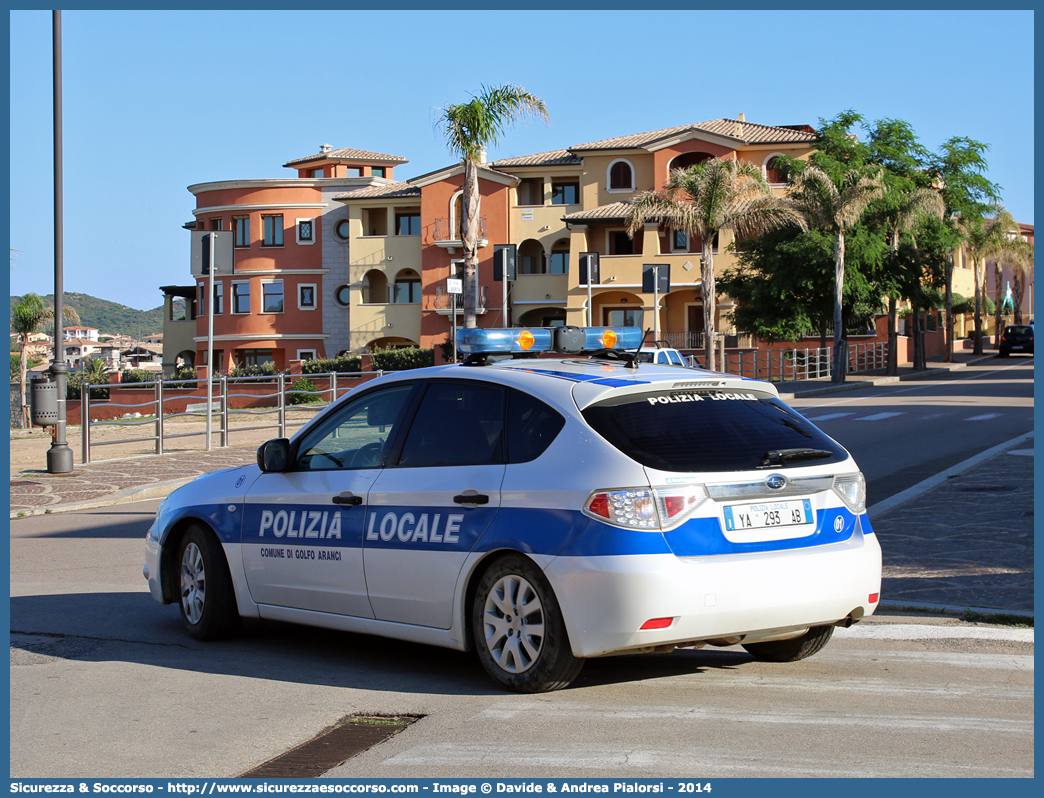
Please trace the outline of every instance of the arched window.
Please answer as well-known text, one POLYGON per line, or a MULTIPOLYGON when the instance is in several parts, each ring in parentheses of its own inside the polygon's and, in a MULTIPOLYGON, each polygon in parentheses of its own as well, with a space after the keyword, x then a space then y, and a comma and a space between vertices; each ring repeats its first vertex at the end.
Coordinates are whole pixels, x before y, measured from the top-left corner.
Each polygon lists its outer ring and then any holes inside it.
POLYGON ((537 241, 533 239, 528 239, 519 246, 517 264, 518 270, 518 274, 542 274, 545 270, 545 254, 542 245, 537 241))
POLYGON ((771 184, 784 184, 786 180, 779 157, 774 155, 767 160, 765 166, 765 174, 767 181, 771 184))
POLYGON ((463 240, 463 234, 461 229, 463 213, 462 207, 463 197, 463 191, 455 193, 450 201, 450 228, 455 239, 453 240, 463 240))
POLYGON ((675 169, 682 169, 708 161, 714 156, 705 152, 689 152, 680 154, 673 159, 669 165, 668 171, 675 169))
POLYGON ((634 171, 632 166, 629 161, 620 159, 612 162, 609 167, 607 176, 608 190, 613 191, 634 191, 634 171))
POLYGON ((569 258, 569 241, 566 239, 559 239, 553 246, 548 261, 548 273, 553 274, 568 274, 569 258))
POLYGON ((412 269, 406 269, 399 272, 394 281, 394 291, 392 297, 393 303, 419 303, 421 300, 421 282, 418 273, 412 269))
POLYGON ((365 285, 363 291, 363 299, 364 303, 377 304, 383 304, 389 302, 387 277, 380 270, 372 270, 367 272, 364 278, 365 285))

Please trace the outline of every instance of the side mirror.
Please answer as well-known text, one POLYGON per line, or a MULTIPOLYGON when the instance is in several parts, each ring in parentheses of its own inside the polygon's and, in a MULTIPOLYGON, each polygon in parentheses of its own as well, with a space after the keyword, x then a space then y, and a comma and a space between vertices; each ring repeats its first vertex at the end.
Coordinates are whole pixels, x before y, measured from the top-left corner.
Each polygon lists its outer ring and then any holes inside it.
POLYGON ((286 470, 290 459, 290 441, 284 438, 270 440, 261 445, 257 451, 257 464, 264 473, 277 472, 282 472, 286 470))

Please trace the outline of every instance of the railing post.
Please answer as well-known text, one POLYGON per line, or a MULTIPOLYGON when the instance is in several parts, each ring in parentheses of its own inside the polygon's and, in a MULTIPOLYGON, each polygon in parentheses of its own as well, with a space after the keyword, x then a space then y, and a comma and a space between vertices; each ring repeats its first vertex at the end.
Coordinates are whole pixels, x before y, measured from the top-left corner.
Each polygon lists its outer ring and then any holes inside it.
POLYGON ((334 370, 329 375, 330 379, 330 383, 331 397, 330 404, 336 402, 337 398, 337 374, 334 370))
POLYGON ((81 382, 81 460, 83 464, 90 464, 90 396, 88 384, 81 382))
POLYGON ((160 455, 164 454, 163 439, 163 406, 164 402, 163 397, 163 384, 162 373, 156 383, 156 401, 157 405, 156 410, 156 428, 157 436, 156 453, 160 455))
POLYGON ((286 438, 286 423, 285 410, 286 406, 285 397, 285 383, 284 376, 281 372, 277 377, 278 407, 279 431, 279 437, 286 438))
POLYGON ((221 408, 221 423, 220 444, 222 448, 229 447, 229 418, 227 376, 223 374, 219 376, 219 384, 221 408))

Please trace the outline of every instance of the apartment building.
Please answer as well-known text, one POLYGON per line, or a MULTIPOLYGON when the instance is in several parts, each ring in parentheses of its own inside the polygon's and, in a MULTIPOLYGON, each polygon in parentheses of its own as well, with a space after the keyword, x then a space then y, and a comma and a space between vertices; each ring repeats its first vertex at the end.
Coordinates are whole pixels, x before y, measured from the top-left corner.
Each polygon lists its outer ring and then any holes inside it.
MULTIPOLYGON (((334 288, 348 280, 348 235, 343 223, 348 215, 344 206, 332 198, 347 191, 392 183, 393 168, 407 161, 397 156, 355 149, 336 149, 324 144, 318 153, 284 163, 298 174, 289 178, 232 180, 198 184, 187 187, 196 198, 195 219, 184 226, 192 230, 230 230, 234 237, 234 274, 215 277, 213 298, 215 363, 220 371, 270 362, 283 369, 292 361, 334 355, 349 348, 347 313, 334 294, 334 288)), ((199 277, 195 286, 194 366, 207 362, 207 278, 199 277)))

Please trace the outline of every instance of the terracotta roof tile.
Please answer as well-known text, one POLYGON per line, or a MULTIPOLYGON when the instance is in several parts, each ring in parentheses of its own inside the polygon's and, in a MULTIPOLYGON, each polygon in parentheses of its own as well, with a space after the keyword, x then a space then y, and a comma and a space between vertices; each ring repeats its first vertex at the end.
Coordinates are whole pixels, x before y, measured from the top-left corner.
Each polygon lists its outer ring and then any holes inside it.
POLYGON ((365 199, 411 197, 421 197, 420 189, 405 182, 396 182, 388 184, 370 187, 334 196, 335 200, 344 201, 352 199, 365 199))
POLYGON ((407 159, 398 156, 350 148, 335 149, 309 156, 288 161, 284 166, 288 167, 299 164, 316 161, 335 159, 340 159, 364 161, 374 161, 396 163, 406 163, 407 159))
POLYGON ((568 222, 597 221, 607 221, 618 220, 626 218, 634 200, 625 200, 593 208, 574 212, 561 217, 568 222))
POLYGON ((498 159, 487 165, 498 168, 528 166, 580 165, 582 161, 579 157, 564 149, 550 151, 524 156, 498 159))
POLYGON ((574 146, 568 149, 572 152, 611 149, 641 148, 658 141, 689 132, 705 132, 734 139, 745 144, 799 142, 810 142, 815 139, 815 134, 788 128, 768 126, 729 119, 719 119, 695 124, 686 125, 607 139, 574 146))

